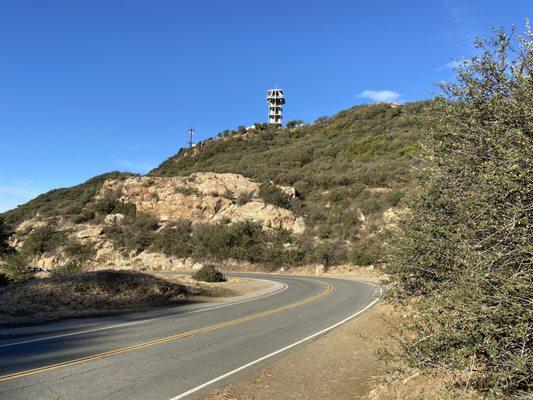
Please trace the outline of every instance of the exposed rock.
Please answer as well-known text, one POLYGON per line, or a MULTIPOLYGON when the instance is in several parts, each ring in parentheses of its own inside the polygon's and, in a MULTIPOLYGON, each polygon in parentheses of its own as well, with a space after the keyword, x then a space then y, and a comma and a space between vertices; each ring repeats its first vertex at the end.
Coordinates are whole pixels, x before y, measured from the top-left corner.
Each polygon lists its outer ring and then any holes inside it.
POLYGON ((371 188, 367 188, 368 191, 372 193, 388 193, 392 192, 392 190, 391 188, 381 187, 373 187, 371 188))
MULTIPOLYGON (((278 185, 277 187, 283 192, 287 195, 291 197, 295 197, 296 195, 296 191, 294 187, 290 186, 286 186, 278 185)), ((270 182, 273 183, 275 182, 270 182)))
POLYGON ((46 255, 38 258, 34 260, 33 265, 34 266, 40 269, 45 271, 49 271, 53 269, 57 266, 61 264, 61 259, 59 255, 46 255))
MULTIPOLYGON (((130 177, 124 180, 110 179, 105 182, 93 200, 96 201, 108 196, 118 196, 122 202, 135 204, 137 211, 149 215, 163 223, 168 221, 187 220, 194 224, 198 223, 237 222, 247 220, 255 221, 264 229, 285 229, 297 234, 304 234, 305 226, 304 219, 295 215, 291 211, 265 202, 257 196, 260 184, 239 174, 196 173, 186 177, 130 177), (235 199, 244 194, 250 201, 243 203, 235 199)), ((84 244, 89 243, 97 250, 89 267, 95 269, 107 268, 149 270, 186 270, 191 271, 201 268, 202 264, 190 259, 184 259, 169 257, 163 254, 145 251, 137 253, 126 254, 114 248, 113 243, 102 233, 106 225, 117 225, 123 223, 125 218, 123 214, 116 213, 105 216, 103 220, 97 219, 87 223, 75 224, 62 216, 43 217, 38 215, 31 219, 21 223, 10 240, 17 248, 21 247, 28 233, 39 227, 51 225, 57 230, 65 232, 70 238, 84 244)), ((46 272, 69 260, 60 247, 51 254, 45 254, 36 258, 32 265, 46 272)), ((287 186, 278 186, 282 191, 291 197, 296 195, 294 188, 287 186)))
POLYGON ((106 242, 104 246, 97 250, 95 258, 91 263, 92 269, 103 269, 107 268, 120 269, 153 270, 178 271, 194 271, 200 269, 204 264, 197 262, 190 258, 179 258, 167 256, 161 253, 157 253, 146 251, 141 252, 135 256, 125 255, 114 249, 111 243, 106 242))
POLYGON ((103 228, 102 226, 90 226, 78 231, 75 235, 75 237, 79 239, 90 238, 94 238, 102 234, 103 228))
MULTIPOLYGON (((197 173, 186 177, 163 178, 159 177, 132 177, 125 180, 108 180, 104 184, 99 194, 100 198, 110 194, 119 194, 121 201, 132 203, 136 205, 138 211, 149 215, 162 221, 191 220, 193 223, 226 221, 235 222, 246 220, 255 221, 265 228, 285 229, 301 235, 305 229, 303 218, 297 218, 291 211, 266 203, 256 197, 246 204, 238 204, 230 197, 237 197, 242 194, 257 193, 259 185, 251 179, 235 174, 197 173)), ((292 196, 296 195, 293 187, 280 187, 283 191, 292 196)))
POLYGON ((104 222, 105 224, 110 225, 117 225, 122 223, 125 217, 125 215, 118 213, 114 214, 110 214, 105 217, 104 222))
POLYGON ((328 271, 325 265, 321 264, 317 265, 316 264, 315 270, 315 274, 320 275, 318 274, 322 274, 328 271))
POLYGON ((38 217, 35 217, 35 218, 28 220, 22 222, 15 230, 16 233, 21 234, 25 234, 30 232, 35 229, 41 228, 47 225, 48 225, 48 221, 42 220, 38 217))

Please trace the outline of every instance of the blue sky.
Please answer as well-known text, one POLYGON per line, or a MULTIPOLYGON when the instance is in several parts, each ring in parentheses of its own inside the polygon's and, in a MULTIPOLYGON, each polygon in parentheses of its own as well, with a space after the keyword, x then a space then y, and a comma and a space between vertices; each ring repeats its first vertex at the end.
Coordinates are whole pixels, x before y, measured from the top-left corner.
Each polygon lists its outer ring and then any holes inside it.
POLYGON ((186 131, 191 124, 197 131, 196 141, 212 136, 223 130, 266 120, 265 91, 276 84, 284 89, 287 97, 285 120, 298 119, 310 121, 355 105, 379 100, 404 102, 426 98, 435 92, 433 83, 453 77, 449 66, 452 60, 472 53, 472 40, 477 36, 486 36, 491 26, 517 24, 522 31, 525 19, 533 16, 532 0, 502 0, 322 1, 246 1, 114 0, 14 1, 0 0, 0 135, 2 146, 0 157, 0 212, 53 188, 73 185, 106 171, 125 170, 144 173, 186 145, 186 131))

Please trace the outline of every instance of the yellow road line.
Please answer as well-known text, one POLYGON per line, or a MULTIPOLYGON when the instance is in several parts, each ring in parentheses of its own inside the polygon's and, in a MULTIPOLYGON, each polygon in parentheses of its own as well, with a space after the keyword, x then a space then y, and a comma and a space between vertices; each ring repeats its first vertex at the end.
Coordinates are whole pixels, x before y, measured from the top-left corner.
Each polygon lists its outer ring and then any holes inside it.
POLYGON ((53 370, 86 362, 101 359, 110 356, 128 352, 153 346, 159 344, 197 335, 203 333, 231 326, 270 315, 286 310, 291 309, 310 302, 317 300, 327 295, 333 290, 333 286, 326 282, 326 288, 323 292, 303 300, 290 304, 234 320, 221 323, 202 328, 195 329, 190 331, 137 344, 84 357, 32 369, 22 371, 0 376, 0 382, 53 370))

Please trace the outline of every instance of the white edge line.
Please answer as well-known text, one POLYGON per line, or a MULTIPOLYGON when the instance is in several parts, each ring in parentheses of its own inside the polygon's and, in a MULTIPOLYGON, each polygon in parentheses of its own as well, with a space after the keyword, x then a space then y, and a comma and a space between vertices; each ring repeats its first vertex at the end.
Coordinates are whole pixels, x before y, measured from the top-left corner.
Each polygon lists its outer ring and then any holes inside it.
POLYGON ((361 310, 338 322, 333 325, 302 339, 287 346, 264 356, 246 364, 220 376, 174 397, 169 400, 177 400, 182 399, 211 385, 254 365, 292 348, 301 344, 307 341, 330 331, 359 315, 371 307, 379 301, 383 291, 380 285, 375 285, 379 287, 380 291, 379 297, 374 300, 361 310))
POLYGON ((274 292, 255 297, 248 299, 226 303, 216 306, 204 308, 187 312, 168 315, 135 321, 90 329, 86 330, 51 336, 42 337, 23 341, 1 344, 0 348, 8 347, 25 344, 50 340, 72 336, 113 329, 123 327, 137 325, 168 318, 179 317, 196 313, 218 309, 257 300, 265 298, 285 291, 289 286, 283 282, 279 282, 266 279, 256 279, 272 282, 281 283, 282 288, 274 292))

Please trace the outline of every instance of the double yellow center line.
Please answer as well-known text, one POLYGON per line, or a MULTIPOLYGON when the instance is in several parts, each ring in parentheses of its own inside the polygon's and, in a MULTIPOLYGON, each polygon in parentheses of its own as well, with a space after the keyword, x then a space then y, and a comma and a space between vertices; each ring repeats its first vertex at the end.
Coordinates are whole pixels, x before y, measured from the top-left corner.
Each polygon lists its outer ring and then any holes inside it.
POLYGON ((146 348, 159 344, 181 339, 235 325, 267 316, 283 311, 294 308, 319 299, 327 295, 333 290, 333 286, 325 282, 326 288, 323 292, 300 301, 241 318, 185 332, 121 348, 75 359, 45 366, 21 371, 0 376, 0 382, 44 372, 50 371, 91 361, 119 354, 146 348))

